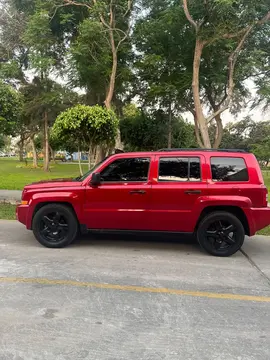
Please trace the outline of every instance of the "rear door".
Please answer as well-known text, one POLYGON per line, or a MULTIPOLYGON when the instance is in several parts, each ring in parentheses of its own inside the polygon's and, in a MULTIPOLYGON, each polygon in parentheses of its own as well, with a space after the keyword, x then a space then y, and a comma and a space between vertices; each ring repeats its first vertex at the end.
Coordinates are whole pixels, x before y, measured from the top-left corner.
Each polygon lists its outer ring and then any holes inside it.
POLYGON ((152 230, 161 231, 193 232, 197 219, 196 207, 199 203, 200 197, 206 196, 208 191, 208 186, 206 178, 204 176, 205 156, 193 154, 191 155, 156 155, 155 161, 156 167, 156 175, 153 180, 152 191, 151 211, 152 215, 152 230))

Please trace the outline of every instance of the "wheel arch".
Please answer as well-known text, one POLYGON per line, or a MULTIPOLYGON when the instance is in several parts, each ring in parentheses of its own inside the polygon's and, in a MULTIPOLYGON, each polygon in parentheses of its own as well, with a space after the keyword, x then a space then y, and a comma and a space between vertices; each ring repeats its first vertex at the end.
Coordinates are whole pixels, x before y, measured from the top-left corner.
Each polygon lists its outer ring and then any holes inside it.
POLYGON ((243 210, 240 207, 236 206, 231 206, 227 205, 221 206, 223 205, 218 206, 214 205, 215 206, 208 206, 203 209, 200 215, 195 228, 195 232, 197 230, 200 223, 205 216, 211 213, 219 211, 223 211, 228 212, 236 216, 241 222, 244 228, 245 232, 246 235, 250 236, 250 229, 247 217, 243 210))
POLYGON ((33 211, 32 217, 31 220, 31 228, 32 230, 32 225, 35 214, 42 208, 47 205, 53 204, 62 205, 66 206, 71 209, 77 221, 79 226, 80 226, 80 224, 75 210, 72 204, 68 202, 62 201, 48 201, 44 202, 41 202, 37 203, 33 211))

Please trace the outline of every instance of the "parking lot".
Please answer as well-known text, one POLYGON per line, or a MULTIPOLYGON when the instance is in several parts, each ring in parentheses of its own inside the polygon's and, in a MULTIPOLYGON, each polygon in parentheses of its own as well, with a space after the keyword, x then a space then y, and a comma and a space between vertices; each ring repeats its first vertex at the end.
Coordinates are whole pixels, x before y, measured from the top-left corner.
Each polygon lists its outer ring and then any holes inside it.
POLYGON ((270 360, 270 238, 264 237, 247 238, 242 252, 230 258, 217 258, 205 255, 196 244, 187 239, 176 241, 163 239, 108 236, 87 236, 65 249, 47 249, 38 244, 32 234, 17 222, 0 221, 0 359, 29 360, 73 360, 87 359, 91 360, 138 359, 157 360, 162 359, 177 360, 181 359, 216 360, 270 360))

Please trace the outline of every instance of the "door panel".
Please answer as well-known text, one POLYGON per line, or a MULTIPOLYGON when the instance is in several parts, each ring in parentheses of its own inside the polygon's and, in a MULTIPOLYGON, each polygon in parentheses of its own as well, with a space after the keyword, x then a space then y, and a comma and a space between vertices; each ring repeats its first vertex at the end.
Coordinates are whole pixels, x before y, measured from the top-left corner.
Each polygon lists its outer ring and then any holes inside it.
POLYGON ((120 159, 114 160, 108 164, 106 168, 101 171, 101 176, 102 182, 100 186, 96 187, 87 186, 86 191, 86 199, 84 207, 85 223, 89 229, 93 229, 146 230, 149 226, 149 213, 151 198, 151 183, 148 178, 150 171, 151 158, 140 157, 132 158, 122 155, 120 159), (141 181, 136 181, 137 178, 141 181))
POLYGON ((104 184, 96 188, 92 188, 90 187, 86 189, 86 201, 84 210, 88 228, 91 229, 104 229, 135 230, 146 229, 148 220, 151 186, 146 183, 141 184, 125 184, 104 184))
POLYGON ((152 199, 151 213, 152 215, 152 231, 168 231, 193 232, 197 221, 197 216, 196 207, 202 197, 208 195, 208 185, 206 179, 204 178, 202 169, 205 165, 205 157, 194 155, 188 157, 184 155, 174 157, 184 159, 180 164, 175 163, 174 165, 168 164, 168 174, 166 174, 166 170, 162 173, 161 163, 158 161, 162 158, 171 158, 174 156, 157 156, 155 160, 156 166, 156 181, 153 181, 151 200, 152 199), (200 160, 196 164, 193 160, 192 165, 188 165, 187 158, 195 158, 200 160), (178 176, 176 172, 169 172, 173 165, 177 169, 181 169, 178 176), (194 167, 189 174, 188 166, 194 167), (200 176, 197 175, 200 170, 200 176))

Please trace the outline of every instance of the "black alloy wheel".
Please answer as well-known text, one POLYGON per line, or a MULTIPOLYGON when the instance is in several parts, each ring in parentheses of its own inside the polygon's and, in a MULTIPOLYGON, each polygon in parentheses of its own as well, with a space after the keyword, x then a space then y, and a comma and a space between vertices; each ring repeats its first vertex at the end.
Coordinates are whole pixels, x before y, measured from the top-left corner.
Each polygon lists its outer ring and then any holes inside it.
POLYGON ((46 214, 48 215, 44 214, 40 222, 40 226, 39 230, 41 235, 48 241, 54 242, 58 242, 62 240, 67 236, 69 228, 68 222, 64 214, 62 214, 58 211, 57 211, 46 214))
POLYGON ((48 204, 37 211, 33 219, 33 231, 36 238, 41 244, 47 247, 53 248, 57 248, 64 247, 70 244, 75 238, 77 234, 78 230, 78 223, 76 218, 72 209, 64 205, 60 204, 48 204))
POLYGON ((206 216, 201 222, 198 227, 197 234, 198 241, 202 248, 212 255, 219 256, 229 256, 235 253, 242 247, 244 240, 245 236, 245 232, 242 224, 240 220, 234 215, 228 212, 213 212, 206 216))

